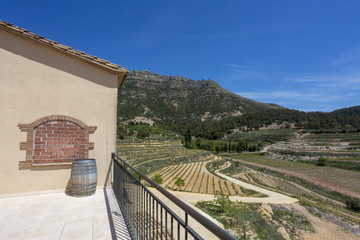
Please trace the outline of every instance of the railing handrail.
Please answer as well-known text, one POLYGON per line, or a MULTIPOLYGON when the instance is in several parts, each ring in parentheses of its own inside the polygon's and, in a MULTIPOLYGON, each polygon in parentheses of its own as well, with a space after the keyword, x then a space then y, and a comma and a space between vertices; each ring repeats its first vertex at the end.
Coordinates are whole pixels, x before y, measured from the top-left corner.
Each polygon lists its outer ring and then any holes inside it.
POLYGON ((166 197, 174 203, 186 213, 190 215, 192 217, 207 229, 213 233, 214 235, 223 240, 237 240, 236 238, 217 225, 207 218, 202 215, 191 207, 175 196, 159 185, 142 173, 114 153, 112 153, 113 158, 119 160, 137 174, 146 181, 153 187, 155 188, 166 197))

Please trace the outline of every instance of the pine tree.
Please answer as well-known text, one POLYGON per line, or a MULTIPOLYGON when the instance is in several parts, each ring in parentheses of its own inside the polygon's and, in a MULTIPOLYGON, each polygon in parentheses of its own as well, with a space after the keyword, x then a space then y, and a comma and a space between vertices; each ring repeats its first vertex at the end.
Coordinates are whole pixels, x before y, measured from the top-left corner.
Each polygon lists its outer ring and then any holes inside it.
POLYGON ((191 147, 192 139, 191 132, 189 128, 188 128, 185 133, 185 137, 184 135, 185 141, 185 146, 186 148, 190 148, 191 147))

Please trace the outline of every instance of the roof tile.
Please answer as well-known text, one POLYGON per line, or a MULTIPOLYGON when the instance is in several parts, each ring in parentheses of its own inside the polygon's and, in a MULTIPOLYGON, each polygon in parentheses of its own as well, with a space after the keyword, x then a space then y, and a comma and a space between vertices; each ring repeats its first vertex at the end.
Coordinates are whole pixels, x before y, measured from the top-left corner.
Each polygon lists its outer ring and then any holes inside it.
POLYGON ((12 34, 26 39, 64 54, 69 55, 77 59, 95 66, 99 67, 112 73, 121 74, 127 74, 128 70, 129 69, 123 68, 119 65, 110 62, 85 53, 84 52, 73 49, 70 47, 60 44, 57 42, 46 38, 40 35, 38 35, 27 30, 16 26, 10 23, 0 20, 0 30, 2 30, 12 34))

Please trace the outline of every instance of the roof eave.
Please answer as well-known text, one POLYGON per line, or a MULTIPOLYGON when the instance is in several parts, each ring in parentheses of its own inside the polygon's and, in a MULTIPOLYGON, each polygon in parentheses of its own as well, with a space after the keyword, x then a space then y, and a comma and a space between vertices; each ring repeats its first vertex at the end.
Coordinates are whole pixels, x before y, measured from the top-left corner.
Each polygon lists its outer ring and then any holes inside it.
MULTIPOLYGON (((129 71, 128 69, 118 66, 120 65, 113 64, 105 60, 100 59, 96 57, 92 56, 97 61, 85 58, 91 56, 84 53, 66 46, 60 44, 54 45, 50 42, 55 42, 49 39, 49 43, 41 41, 45 38, 39 35, 33 34, 28 31, 24 29, 20 29, 24 32, 12 28, 13 25, 0 24, 0 30, 16 36, 21 38, 34 44, 50 49, 59 53, 75 59, 77 60, 101 69, 110 73, 118 75, 123 81, 129 71), (27 36, 28 32, 33 36, 27 36), (100 60, 102 63, 95 62, 100 60)), ((16 28, 18 27, 13 26, 16 28)))

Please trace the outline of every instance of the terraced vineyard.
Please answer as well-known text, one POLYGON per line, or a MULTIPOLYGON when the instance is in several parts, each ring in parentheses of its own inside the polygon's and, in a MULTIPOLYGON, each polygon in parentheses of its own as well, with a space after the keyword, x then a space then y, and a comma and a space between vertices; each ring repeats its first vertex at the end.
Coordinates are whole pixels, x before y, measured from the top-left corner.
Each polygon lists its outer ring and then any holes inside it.
MULTIPOLYGON (((309 211, 315 216, 323 218, 360 236, 360 214, 346 209, 344 202, 344 195, 360 196, 360 172, 329 166, 314 166, 319 156, 330 156, 327 161, 360 162, 358 145, 359 139, 357 133, 353 135, 342 135, 336 139, 320 135, 303 135, 295 139, 288 139, 284 142, 271 145, 269 153, 223 154, 232 162, 231 166, 220 171, 228 175, 269 190, 273 190, 296 197, 308 210, 304 208, 302 213, 309 211), (300 156, 299 152, 306 152, 306 157, 300 156), (290 151, 295 152, 291 156, 287 155, 290 151), (313 154, 314 158, 310 159, 313 154)), ((202 194, 216 194, 217 192, 235 196, 266 197, 262 194, 247 189, 219 177, 214 173, 216 169, 222 168, 230 162, 213 155, 209 152, 200 150, 190 150, 183 147, 179 141, 166 141, 149 140, 138 142, 122 141, 118 146, 118 154, 138 169, 153 179, 160 177, 162 181, 161 185, 168 189, 196 193, 196 197, 202 194), (179 178, 182 184, 178 184, 179 178)), ((314 224, 319 224, 319 220, 315 220, 314 224)), ((297 202, 292 205, 296 207, 297 202)))
POLYGON ((197 193, 210 194, 222 193, 228 195, 237 195, 241 196, 258 195, 255 191, 253 192, 233 183, 216 176, 207 170, 206 165, 207 162, 194 162, 196 163, 191 163, 176 165, 171 166, 160 169, 156 171, 149 176, 153 176, 156 174, 161 175, 163 180, 162 186, 174 190, 178 190, 197 193), (179 178, 184 179, 184 186, 177 186, 175 181, 179 178))
MULTIPOLYGON (((353 212, 344 208, 344 204, 338 201, 329 198, 323 195, 317 193, 307 187, 293 181, 289 180, 281 174, 277 174, 267 169, 257 167, 234 161, 231 168, 220 171, 243 181, 262 186, 263 187, 292 195, 299 199, 304 205, 308 206, 311 211, 314 205, 319 212, 332 214, 352 224, 359 225, 360 223, 360 213, 353 212)), ((356 227, 356 232, 360 234, 360 230, 356 227)), ((346 223, 341 223, 340 220, 335 220, 342 224, 346 225, 346 223)), ((351 227, 349 224, 349 228, 351 231, 351 227)))
POLYGON ((170 165, 174 165, 182 163, 192 162, 207 161, 211 158, 211 153, 206 151, 200 150, 191 150, 187 149, 182 146, 180 141, 158 141, 150 140, 148 141, 136 142, 122 141, 118 144, 117 149, 118 155, 124 159, 132 165, 144 173, 148 174, 156 170, 170 165))
POLYGON ((306 134, 296 139, 292 139, 292 140, 275 144, 268 148, 269 154, 270 157, 278 159, 296 161, 300 161, 315 165, 319 157, 323 157, 327 158, 329 167, 341 168, 351 170, 360 171, 360 135, 359 131, 354 133, 323 134, 314 134, 312 135, 306 134))
POLYGON ((314 166, 309 164, 294 161, 290 161, 270 158, 256 154, 245 154, 241 155, 236 155, 231 157, 237 158, 254 166, 261 168, 265 168, 302 179, 311 182, 324 188, 333 191, 339 192, 343 194, 356 197, 360 197, 360 172, 346 170, 337 168, 323 167, 314 166))
POLYGON ((243 196, 258 196, 263 197, 263 195, 251 190, 242 187, 238 185, 220 178, 207 170, 206 164, 218 158, 206 151, 198 150, 190 150, 183 147, 179 141, 154 141, 132 142, 127 142, 123 141, 117 146, 118 155, 123 158, 139 170, 151 177, 157 174, 162 176, 163 181, 162 186, 169 189, 196 193, 209 194, 223 193, 223 194, 243 196), (184 186, 178 187, 175 183, 178 178, 184 179, 184 186))
POLYGON ((309 210, 338 225, 360 236, 360 213, 352 211, 346 208, 344 203, 348 196, 360 198, 360 132, 353 133, 323 134, 302 134, 295 138, 273 144, 266 148, 267 152, 259 154, 237 154, 229 155, 234 161, 234 167, 225 170, 227 174, 245 181, 271 189, 290 194, 299 199, 309 210), (319 159, 325 159, 324 164, 319 165, 319 159))

